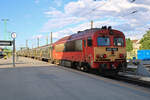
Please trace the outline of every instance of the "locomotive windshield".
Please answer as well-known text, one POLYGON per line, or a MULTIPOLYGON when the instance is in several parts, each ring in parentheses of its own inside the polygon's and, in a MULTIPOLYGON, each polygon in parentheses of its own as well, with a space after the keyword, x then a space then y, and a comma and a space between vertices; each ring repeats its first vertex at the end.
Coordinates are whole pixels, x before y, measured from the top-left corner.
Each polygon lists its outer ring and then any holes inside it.
POLYGON ((109 37, 98 37, 97 40, 98 46, 109 46, 110 45, 110 41, 109 37))
POLYGON ((120 37, 118 38, 114 38, 114 45, 117 46, 124 46, 124 42, 122 37, 121 39, 120 37))

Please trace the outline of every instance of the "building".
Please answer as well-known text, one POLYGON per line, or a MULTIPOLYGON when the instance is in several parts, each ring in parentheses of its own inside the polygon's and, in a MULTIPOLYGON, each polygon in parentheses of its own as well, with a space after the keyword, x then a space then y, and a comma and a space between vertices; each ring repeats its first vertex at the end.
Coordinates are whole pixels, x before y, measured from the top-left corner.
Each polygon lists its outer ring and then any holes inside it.
POLYGON ((133 44, 133 51, 132 51, 135 57, 137 58, 137 51, 139 50, 141 43, 140 45, 140 40, 132 40, 133 44))
POLYGON ((134 57, 138 58, 137 57, 137 51, 139 50, 141 43, 140 45, 140 40, 131 40, 133 44, 133 50, 131 52, 127 52, 127 57, 128 59, 132 59, 134 57))

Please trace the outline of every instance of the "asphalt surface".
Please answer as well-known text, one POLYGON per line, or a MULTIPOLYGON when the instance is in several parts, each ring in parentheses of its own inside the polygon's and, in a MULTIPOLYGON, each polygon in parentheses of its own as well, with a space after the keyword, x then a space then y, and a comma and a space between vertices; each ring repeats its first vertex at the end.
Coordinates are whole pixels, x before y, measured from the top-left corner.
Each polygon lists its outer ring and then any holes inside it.
POLYGON ((120 86, 122 85, 112 83, 97 79, 84 75, 73 72, 70 72, 66 70, 61 69, 58 67, 25 67, 23 68, 4 68, 0 69, 0 100, 105 100, 149 100, 150 96, 150 92, 142 90, 134 89, 124 86, 120 86))
POLYGON ((66 70, 65 69, 58 66, 52 65, 47 65, 46 63, 42 63, 39 61, 32 61, 34 62, 34 66, 30 67, 30 63, 25 63, 25 61, 28 62, 32 59, 27 59, 26 57, 24 61, 21 59, 19 60, 26 64, 24 65, 19 67, 19 65, 18 64, 16 68, 0 68, 0 100, 149 100, 150 96, 150 89, 132 85, 127 83, 123 83, 121 82, 92 75, 88 75, 87 73, 81 73, 76 71, 66 70), (25 65, 29 65, 27 66, 25 68, 25 65))

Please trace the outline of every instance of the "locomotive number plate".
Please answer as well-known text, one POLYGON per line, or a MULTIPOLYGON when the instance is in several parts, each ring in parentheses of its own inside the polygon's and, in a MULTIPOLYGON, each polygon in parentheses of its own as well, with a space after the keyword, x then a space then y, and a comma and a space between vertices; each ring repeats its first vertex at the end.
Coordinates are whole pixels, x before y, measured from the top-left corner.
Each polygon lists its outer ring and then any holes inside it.
POLYGON ((106 48, 106 51, 118 51, 118 48, 106 48))

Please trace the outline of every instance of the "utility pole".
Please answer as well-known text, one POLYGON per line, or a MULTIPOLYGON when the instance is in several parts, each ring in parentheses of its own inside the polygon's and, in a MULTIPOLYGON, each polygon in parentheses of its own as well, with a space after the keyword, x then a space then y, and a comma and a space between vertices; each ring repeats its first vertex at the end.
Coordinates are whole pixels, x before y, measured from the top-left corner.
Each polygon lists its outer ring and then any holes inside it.
POLYGON ((7 21, 9 21, 9 19, 2 19, 3 22, 4 20, 4 30, 5 36, 4 34, 4 39, 7 40, 7 21))
POLYGON ((46 43, 48 46, 48 36, 46 36, 46 43))
POLYGON ((28 40, 26 40, 26 48, 28 48, 28 40))
POLYGON ((37 45, 39 48, 39 36, 37 39, 37 45))
POLYGON ((32 50, 33 48, 33 42, 32 44, 32 50))
POLYGON ((53 40, 52 39, 52 33, 51 31, 50 40, 51 40, 50 44, 52 45, 53 40))
POLYGON ((93 20, 91 20, 91 30, 93 27, 93 20))
POLYGON ((50 55, 52 62, 53 60, 53 52, 52 41, 53 43, 52 37, 52 33, 51 31, 50 38, 50 42, 51 40, 50 45, 51 50, 50 55))

